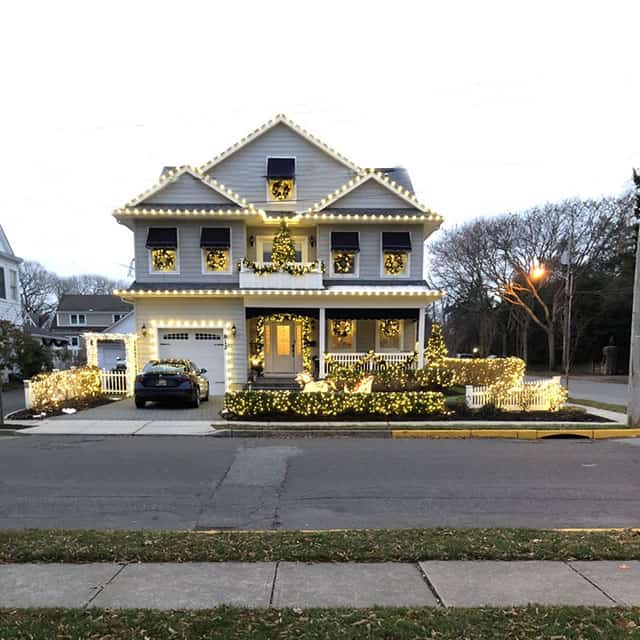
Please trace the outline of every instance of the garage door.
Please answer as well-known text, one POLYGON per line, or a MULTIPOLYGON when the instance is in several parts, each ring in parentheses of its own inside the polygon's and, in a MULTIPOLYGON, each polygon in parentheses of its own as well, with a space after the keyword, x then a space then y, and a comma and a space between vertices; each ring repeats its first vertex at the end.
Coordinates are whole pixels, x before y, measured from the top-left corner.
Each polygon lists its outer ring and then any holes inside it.
POLYGON ((110 370, 114 369, 118 365, 122 365, 126 364, 126 350, 123 341, 98 341, 98 366, 103 369, 110 370))
POLYGON ((186 359, 191 360, 199 367, 208 370, 204 376, 210 381, 210 395, 223 395, 225 391, 225 365, 224 340, 222 330, 168 330, 158 329, 158 352, 159 358, 186 359))

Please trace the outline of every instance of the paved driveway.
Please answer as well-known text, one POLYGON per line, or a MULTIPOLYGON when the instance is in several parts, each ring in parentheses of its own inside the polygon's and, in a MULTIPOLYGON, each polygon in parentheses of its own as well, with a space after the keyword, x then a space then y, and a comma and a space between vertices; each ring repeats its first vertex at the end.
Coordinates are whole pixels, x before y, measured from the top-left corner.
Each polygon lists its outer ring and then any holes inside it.
POLYGON ((52 420, 122 420, 199 421, 220 419, 219 413, 223 406, 223 397, 211 397, 208 402, 203 402, 198 409, 191 408, 181 405, 159 405, 155 403, 148 403, 144 409, 137 409, 132 398, 128 398, 73 414, 54 417, 52 420))
POLYGON ((3 392, 3 407, 5 415, 18 410, 24 408, 24 389, 15 389, 13 390, 3 392))

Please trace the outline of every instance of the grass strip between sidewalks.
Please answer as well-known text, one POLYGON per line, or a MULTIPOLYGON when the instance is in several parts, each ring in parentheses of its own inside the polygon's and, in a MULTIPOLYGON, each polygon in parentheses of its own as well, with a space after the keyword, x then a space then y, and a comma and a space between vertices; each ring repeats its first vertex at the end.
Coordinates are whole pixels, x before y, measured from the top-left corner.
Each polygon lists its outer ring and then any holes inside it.
POLYGON ((306 532, 290 531, 264 531, 180 532, 158 531, 108 531, 45 529, 0 530, 0 563, 53 562, 81 563, 86 562, 179 562, 202 561, 278 561, 331 562, 414 562, 428 560, 640 560, 640 530, 574 531, 523 529, 467 529, 433 528, 391 530, 379 529, 306 532))
POLYGON ((625 405, 595 401, 594 400, 577 398, 569 397, 567 402, 589 407, 626 414, 627 408, 625 405))
POLYGON ((221 607, 216 609, 191 611, 22 609, 0 611, 0 638, 7 640, 28 638, 32 640, 82 638, 130 640, 144 638, 155 640, 170 638, 177 640, 191 638, 235 640, 250 638, 261 640, 276 638, 295 638, 299 640, 337 639, 341 640, 363 638, 404 640, 426 638, 442 640, 456 640, 460 638, 526 640, 537 638, 576 640, 637 638, 640 621, 640 609, 569 607, 531 607, 500 609, 487 608, 471 609, 401 608, 352 609, 260 609, 252 610, 229 607, 221 607))

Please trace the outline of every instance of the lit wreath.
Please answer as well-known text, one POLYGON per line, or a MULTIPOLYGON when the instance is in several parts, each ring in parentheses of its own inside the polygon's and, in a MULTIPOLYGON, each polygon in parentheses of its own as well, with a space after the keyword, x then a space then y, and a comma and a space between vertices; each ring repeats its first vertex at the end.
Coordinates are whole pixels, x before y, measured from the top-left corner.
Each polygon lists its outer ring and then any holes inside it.
POLYGON ((228 271, 228 252, 224 249, 208 249, 205 254, 206 266, 208 271, 228 271))
POLYGON ((406 268, 406 254, 403 252, 386 252, 384 258, 384 263, 385 273, 392 275, 397 275, 404 272, 406 268))
POLYGON ((384 336, 389 338, 396 337, 400 334, 400 321, 392 319, 381 320, 381 331, 384 336))
POLYGON ((345 252, 334 253, 333 260, 334 272, 339 273, 350 273, 353 271, 355 258, 353 253, 345 252))
POLYGON ((341 338, 345 338, 351 335, 353 331, 352 320, 332 320, 332 333, 334 337, 341 338))

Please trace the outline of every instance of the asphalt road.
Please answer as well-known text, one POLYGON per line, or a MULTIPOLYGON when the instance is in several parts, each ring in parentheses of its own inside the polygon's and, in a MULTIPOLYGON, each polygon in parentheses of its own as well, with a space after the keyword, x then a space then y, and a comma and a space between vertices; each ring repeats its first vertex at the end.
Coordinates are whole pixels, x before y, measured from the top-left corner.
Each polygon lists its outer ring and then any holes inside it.
POLYGON ((569 383, 570 395, 575 398, 588 399, 601 402, 608 403, 627 405, 628 399, 628 384, 605 382, 600 382, 588 380, 572 379, 570 377, 569 383))
POLYGON ((302 529, 433 526, 640 527, 640 443, 632 440, 601 442, 566 440, 528 442, 467 440, 305 439, 274 440, 171 437, 114 437, 0 436, 0 528, 43 527, 144 528, 192 529, 197 528, 302 529))
POLYGON ((3 392, 3 409, 5 415, 18 410, 24 408, 24 389, 14 389, 12 390, 3 392))

